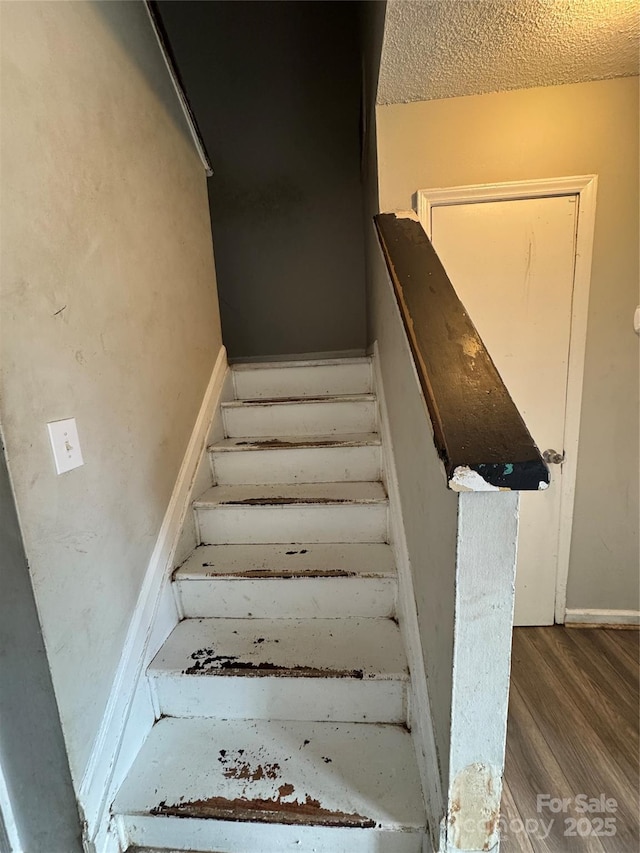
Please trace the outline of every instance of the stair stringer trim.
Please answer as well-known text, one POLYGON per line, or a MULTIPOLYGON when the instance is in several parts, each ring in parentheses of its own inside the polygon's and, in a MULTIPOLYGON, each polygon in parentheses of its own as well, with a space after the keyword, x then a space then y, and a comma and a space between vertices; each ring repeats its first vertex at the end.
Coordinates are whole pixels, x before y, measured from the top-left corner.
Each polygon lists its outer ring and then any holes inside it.
POLYGON ((89 853, 120 853, 125 849, 112 820, 110 808, 120 784, 155 721, 152 699, 145 672, 147 665, 179 621, 179 614, 170 582, 176 554, 180 549, 181 539, 192 501, 200 492, 203 472, 209 473, 208 445, 221 402, 231 384, 226 349, 221 345, 206 389, 143 581, 127 634, 106 707, 78 793, 78 802, 83 820, 83 846, 89 853))
POLYGON ((408 722, 414 743, 425 802, 428 832, 425 841, 424 853, 442 850, 442 833, 446 807, 440 780, 440 766, 434 734, 424 659, 420 638, 410 561, 403 522, 398 481, 379 357, 377 340, 372 347, 373 382, 379 408, 379 428, 382 444, 382 473, 389 500, 389 538, 397 569, 397 616, 406 652, 410 675, 410 682, 408 690, 408 722))

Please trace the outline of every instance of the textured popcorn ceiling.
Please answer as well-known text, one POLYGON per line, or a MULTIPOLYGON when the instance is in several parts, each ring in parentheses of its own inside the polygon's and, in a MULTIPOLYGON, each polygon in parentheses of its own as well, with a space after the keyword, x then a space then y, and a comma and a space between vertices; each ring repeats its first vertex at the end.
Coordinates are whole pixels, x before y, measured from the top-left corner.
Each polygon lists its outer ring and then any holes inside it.
POLYGON ((563 84, 638 74, 640 0, 388 0, 377 103, 383 104, 425 100, 540 86, 563 84))

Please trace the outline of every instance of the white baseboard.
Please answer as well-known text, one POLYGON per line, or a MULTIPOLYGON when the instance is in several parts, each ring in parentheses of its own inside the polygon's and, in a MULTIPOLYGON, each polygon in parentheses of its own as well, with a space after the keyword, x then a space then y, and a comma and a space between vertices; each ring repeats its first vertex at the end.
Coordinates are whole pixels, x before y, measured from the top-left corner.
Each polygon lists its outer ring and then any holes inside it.
POLYGON ((403 522, 398 483, 385 396, 380 367, 377 341, 372 348, 374 385, 379 407, 379 426, 383 450, 383 469, 389 501, 389 515, 390 537, 398 575, 398 592, 397 615, 406 650, 411 679, 409 702, 409 722, 416 751, 418 764, 425 800, 429 830, 429 843, 434 852, 441 849, 440 827, 442 818, 446 811, 440 780, 439 765, 433 727, 424 660, 418 622, 411 568, 403 522))
POLYGON ((109 825, 110 798, 114 793, 116 770, 129 760, 127 755, 119 762, 122 746, 126 734, 128 752, 132 753, 136 743, 141 743, 153 722, 149 707, 145 680, 141 678, 150 653, 164 641, 177 622, 178 616, 169 583, 175 551, 186 514, 190 508, 191 493, 201 459, 206 451, 208 437, 228 369, 225 347, 221 347, 216 360, 145 575, 106 708, 79 791, 78 800, 84 822, 85 847, 100 853, 111 853, 117 849, 109 825), (134 706, 136 711, 131 726, 126 726, 134 706))
POLYGON ((565 613, 565 625, 582 625, 619 627, 636 627, 640 626, 640 610, 589 609, 567 609, 565 613))

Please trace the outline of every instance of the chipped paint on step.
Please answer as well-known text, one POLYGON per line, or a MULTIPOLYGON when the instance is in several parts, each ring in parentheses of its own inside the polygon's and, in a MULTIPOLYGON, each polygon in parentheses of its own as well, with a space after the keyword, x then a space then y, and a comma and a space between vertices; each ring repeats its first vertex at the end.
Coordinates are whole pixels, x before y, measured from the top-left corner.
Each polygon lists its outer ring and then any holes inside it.
MULTIPOLYGON (((314 570, 305 571, 301 570, 287 570, 249 569, 242 572, 231 573, 213 572, 206 573, 205 577, 214 578, 267 579, 308 579, 325 578, 342 578, 358 576, 357 572, 338 569, 314 570)), ((360 577, 366 578, 375 576, 360 573, 360 577)))
MULTIPOLYGON (((316 667, 303 664, 280 664, 267 661, 256 662, 244 660, 239 660, 237 656, 220 654, 216 655, 213 648, 204 648, 191 653, 194 663, 183 671, 183 675, 229 676, 238 675, 260 677, 274 676, 279 677, 336 678, 353 678, 361 680, 365 677, 363 669, 335 669, 316 667)), ((369 674, 367 678, 374 678, 376 674, 369 674)))
POLYGON ((316 545, 290 542, 285 544, 223 545, 199 546, 175 572, 174 580, 179 581, 189 579, 199 580, 205 577, 244 577, 255 571, 265 572, 267 576, 278 575, 281 571, 290 572, 293 567, 303 575, 327 571, 345 571, 348 576, 377 577, 395 577, 395 566, 392 552, 388 544, 332 544, 316 545))
POLYGON ((330 853, 339 849, 360 853, 376 849, 401 853, 419 853, 424 825, 424 811, 411 736, 400 726, 344 723, 202 718, 162 718, 153 728, 113 805, 132 845, 209 850, 319 850, 330 853), (297 836, 285 831, 288 823, 291 830, 310 829, 297 836), (238 767, 239 773, 224 774, 232 767, 238 767))
POLYGON ((218 505, 223 506, 276 506, 298 504, 314 505, 359 504, 363 502, 356 498, 314 497, 297 497, 277 496, 268 498, 257 498, 232 499, 220 501, 218 505))
POLYGON ((246 399, 227 402, 222 404, 225 409, 238 408, 243 408, 249 406, 271 406, 295 404, 318 403, 325 403, 336 402, 340 403, 351 402, 372 401, 376 398, 371 394, 359 394, 357 395, 323 396, 312 397, 310 396, 299 396, 266 398, 246 399))
POLYGON ((233 821, 290 824, 309 826, 328 826, 362 828, 372 828, 376 826, 375 821, 356 813, 347 813, 323 808, 319 801, 307 794, 303 800, 283 800, 294 789, 291 784, 285 783, 280 787, 278 796, 273 799, 250 799, 243 797, 232 799, 221 797, 214 797, 169 805, 163 801, 150 812, 155 815, 233 821))

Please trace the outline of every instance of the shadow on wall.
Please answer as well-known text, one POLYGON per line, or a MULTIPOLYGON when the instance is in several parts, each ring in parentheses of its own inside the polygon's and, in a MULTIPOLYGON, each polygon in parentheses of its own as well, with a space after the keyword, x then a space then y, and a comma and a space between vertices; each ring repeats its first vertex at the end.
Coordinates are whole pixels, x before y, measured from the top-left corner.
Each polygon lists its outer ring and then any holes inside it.
POLYGON ((141 0, 108 0, 91 0, 91 5, 97 15, 108 27, 112 35, 126 53, 130 62, 138 68, 151 90, 162 105, 174 125, 192 146, 192 137, 159 47, 155 43, 155 33, 152 42, 149 38, 149 33, 153 33, 153 28, 144 4, 141 0))

